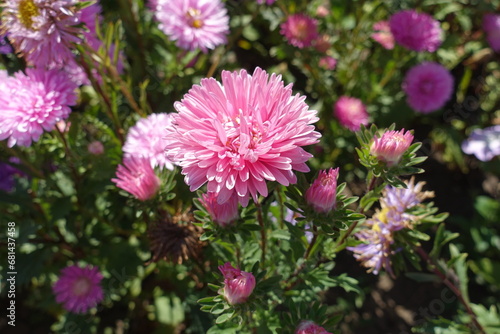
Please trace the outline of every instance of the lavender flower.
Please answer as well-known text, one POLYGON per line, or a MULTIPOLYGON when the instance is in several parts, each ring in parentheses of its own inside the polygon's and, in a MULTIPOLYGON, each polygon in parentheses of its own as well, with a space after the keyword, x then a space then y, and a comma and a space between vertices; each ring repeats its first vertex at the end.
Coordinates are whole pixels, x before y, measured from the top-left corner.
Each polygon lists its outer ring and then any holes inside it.
POLYGON ((482 161, 487 161, 491 160, 496 156, 500 156, 500 125, 496 125, 483 129, 477 129, 472 132, 469 138, 462 143, 462 150, 467 154, 474 154, 476 158, 482 161))

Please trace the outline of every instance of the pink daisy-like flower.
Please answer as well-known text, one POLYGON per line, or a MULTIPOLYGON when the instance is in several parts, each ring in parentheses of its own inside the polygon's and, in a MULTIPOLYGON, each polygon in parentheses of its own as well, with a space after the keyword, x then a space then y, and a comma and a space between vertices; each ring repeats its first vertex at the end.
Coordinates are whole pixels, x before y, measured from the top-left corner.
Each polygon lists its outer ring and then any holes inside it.
POLYGON ((229 32, 229 18, 226 10, 220 0, 155 0, 152 6, 155 13, 155 18, 160 22, 159 27, 171 40, 176 41, 176 45, 180 48, 187 50, 194 50, 199 49, 206 53, 208 49, 212 49, 227 42, 227 36, 229 32))
POLYGON ((167 143, 165 139, 166 129, 172 126, 171 121, 171 116, 166 113, 150 114, 147 118, 140 119, 134 126, 129 129, 123 149, 126 158, 134 156, 147 158, 150 162, 153 168, 158 166, 161 169, 165 168, 171 170, 175 169, 173 165, 167 157, 165 153, 165 147, 167 143))
POLYGON ((6 71, 0 71, 1 75, 4 79, 0 85, 3 93, 0 97, 0 141, 9 138, 8 143, 9 148, 15 145, 30 146, 33 141, 38 141, 44 131, 52 131, 58 121, 65 119, 69 116, 71 110, 70 106, 75 105, 77 98, 75 85, 63 72, 55 70, 47 71, 39 69, 27 69, 25 74, 21 72, 15 73, 13 77, 7 77, 6 71))
POLYGON ((23 54, 28 62, 34 65, 43 67, 55 64, 65 64, 73 59, 72 48, 72 43, 80 44, 81 40, 78 36, 84 29, 78 26, 80 22, 76 10, 77 0, 6 0, 3 11, 3 30, 9 32, 9 38, 18 53, 23 54))
POLYGON ((318 325, 312 321, 302 321, 296 329, 294 334, 333 334, 329 332, 328 332, 322 327, 318 325))
POLYGON ((402 46, 408 49, 420 52, 424 51, 435 52, 442 42, 442 31, 439 22, 435 20, 429 15, 425 13, 419 13, 414 10, 403 10, 391 16, 389 23, 391 32, 396 42, 402 46))
POLYGON ((213 78, 202 79, 200 85, 195 85, 181 101, 173 104, 178 113, 172 116, 174 126, 168 129, 166 151, 170 159, 181 166, 185 181, 193 192, 208 181, 208 192, 217 192, 217 200, 220 205, 236 194, 244 207, 248 204, 250 193, 256 202, 259 193, 264 197, 268 195, 266 180, 275 181, 286 186, 297 181, 293 170, 305 172, 310 171, 305 162, 312 156, 301 147, 317 143, 320 135, 312 124, 318 121, 315 111, 310 109, 304 101, 306 96, 292 95, 292 85, 284 86, 281 76, 274 74, 270 75, 258 67, 251 76, 244 69, 239 72, 222 71, 222 85, 213 78))
POLYGON ((305 193, 305 197, 308 204, 312 206, 316 212, 327 213, 335 207, 336 203, 336 196, 337 180, 339 172, 339 168, 334 169, 330 168, 328 171, 322 170, 319 173, 318 177, 312 184, 305 193))
POLYGON ((285 36, 287 40, 290 44, 295 46, 299 48, 303 48, 311 46, 318 37, 317 21, 314 19, 304 14, 294 14, 289 16, 285 22, 281 24, 281 28, 280 31, 281 35, 285 36))
POLYGON ((224 287, 222 293, 228 303, 232 305, 244 303, 252 293, 255 287, 256 283, 255 276, 251 273, 242 271, 239 269, 235 268, 228 262, 218 267, 224 277, 224 287))
POLYGON ((437 63, 431 62, 426 62, 415 66, 409 70, 404 79, 402 87, 407 95, 407 103, 415 110, 422 113, 428 113, 442 108, 451 97, 453 90, 454 79, 448 70, 443 66, 437 63))
POLYGON ((53 291, 56 296, 56 301, 63 304, 63 307, 67 310, 74 313, 85 313, 90 309, 96 306, 103 298, 103 291, 100 284, 103 277, 97 267, 93 267, 87 266, 83 268, 76 265, 72 265, 61 270, 61 274, 58 280, 53 287, 53 291))
POLYGON ((484 15, 483 20, 483 30, 485 31, 487 40, 493 50, 500 53, 500 15, 496 14, 490 14, 492 13, 484 15))
POLYGON ((391 32, 390 26, 388 21, 381 21, 374 24, 373 28, 376 32, 371 35, 372 38, 379 43, 386 49, 393 49, 395 44, 394 37, 391 32))
POLYGON ((151 198, 156 194, 160 187, 160 180, 156 175, 148 159, 136 157, 130 157, 123 160, 124 165, 118 165, 116 174, 117 178, 114 178, 110 181, 115 182, 116 186, 128 192, 141 201, 145 201, 151 198))
POLYGON ((200 200, 201 203, 206 209, 212 218, 212 220, 221 226, 226 226, 230 224, 234 221, 239 217, 238 206, 238 198, 235 196, 231 197, 229 200, 222 204, 217 204, 217 195, 214 193, 209 193, 207 194, 203 194, 200 200))
POLYGON ((406 130, 402 129, 401 131, 387 131, 379 138, 376 134, 370 149, 370 153, 375 156, 380 160, 385 162, 388 166, 392 166, 398 163, 406 150, 408 149, 412 142, 414 137, 410 131, 404 132, 406 130))
POLYGON ((337 101, 334 106, 334 115, 339 121, 341 125, 353 131, 359 131, 361 124, 367 125, 368 123, 369 116, 364 105, 361 100, 352 97, 342 96, 337 101))

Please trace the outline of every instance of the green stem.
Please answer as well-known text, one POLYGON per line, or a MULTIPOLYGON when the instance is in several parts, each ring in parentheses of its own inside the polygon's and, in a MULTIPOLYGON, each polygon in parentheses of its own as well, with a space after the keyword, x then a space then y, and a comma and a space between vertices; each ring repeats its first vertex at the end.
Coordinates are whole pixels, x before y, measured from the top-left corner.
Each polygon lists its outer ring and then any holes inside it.
POLYGON ((261 204, 257 201, 255 205, 257 209, 257 217, 259 224, 261 228, 260 233, 261 231, 261 248, 262 252, 261 259, 261 267, 264 267, 264 264, 266 256, 266 248, 267 240, 266 229, 262 213, 262 209, 261 204))

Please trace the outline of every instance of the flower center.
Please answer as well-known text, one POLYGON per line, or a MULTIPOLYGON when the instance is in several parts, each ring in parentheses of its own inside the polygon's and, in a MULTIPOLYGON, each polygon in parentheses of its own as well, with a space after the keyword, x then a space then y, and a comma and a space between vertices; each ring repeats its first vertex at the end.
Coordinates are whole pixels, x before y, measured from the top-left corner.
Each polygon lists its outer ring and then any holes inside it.
POLYGON ((39 11, 33 0, 21 0, 19 3, 19 10, 18 17, 20 21, 26 28, 31 29, 33 24, 33 17, 39 15, 39 11))
POLYGON ((186 14, 187 20, 188 20, 188 24, 192 27, 198 29, 202 27, 203 27, 203 22, 201 19, 201 14, 200 10, 192 8, 189 8, 186 14))
POLYGON ((72 291, 75 296, 81 296, 86 294, 90 291, 91 285, 91 284, 88 278, 82 277, 77 280, 74 283, 72 287, 72 291))
POLYGON ((296 24, 294 34, 298 40, 307 40, 308 34, 308 26, 306 22, 302 21, 301 21, 296 24))

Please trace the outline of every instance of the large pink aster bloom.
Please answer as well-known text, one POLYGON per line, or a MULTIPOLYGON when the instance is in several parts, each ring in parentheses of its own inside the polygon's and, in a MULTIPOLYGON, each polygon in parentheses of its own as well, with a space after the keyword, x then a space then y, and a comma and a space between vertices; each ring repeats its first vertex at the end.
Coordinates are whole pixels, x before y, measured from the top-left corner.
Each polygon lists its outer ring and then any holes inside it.
POLYGON ((303 48, 311 46, 318 36, 317 21, 314 19, 304 14, 294 14, 289 16, 285 22, 281 24, 280 28, 280 33, 285 36, 289 43, 299 48, 303 48))
POLYGON ((331 333, 327 331, 322 327, 318 325, 312 321, 302 321, 296 329, 294 334, 331 334, 331 333))
POLYGON ((347 128, 352 131, 358 131, 362 125, 367 125, 369 120, 369 116, 366 110, 365 106, 360 99, 355 98, 346 96, 341 96, 337 101, 334 106, 334 115, 339 121, 341 125, 347 128))
POLYGON ((453 87, 454 81, 452 76, 448 70, 443 66, 437 63, 431 62, 426 62, 415 66, 409 70, 404 79, 402 87, 407 95, 407 103, 415 110, 422 113, 429 113, 443 107, 450 98, 453 92, 453 87))
POLYGON ((0 141, 9 138, 8 143, 9 148, 15 145, 30 146, 33 141, 38 141, 44 131, 52 131, 58 121, 65 119, 70 115, 71 107, 76 104, 77 97, 76 92, 76 86, 63 72, 55 70, 47 71, 39 69, 27 69, 25 74, 19 71, 12 77, 7 77, 6 72, 2 70, 0 77, 4 78, 1 85, 2 91, 0 98, 0 141))
POLYGON ((3 30, 9 32, 9 38, 18 53, 23 54, 28 62, 34 65, 43 67, 53 64, 64 64, 73 59, 72 48, 72 43, 81 43, 78 35, 84 31, 79 25, 80 21, 75 6, 79 1, 75 0, 6 0, 3 10, 3 30))
POLYGON ((306 96, 292 95, 292 85, 284 86, 281 76, 274 74, 270 75, 258 67, 251 76, 244 69, 239 72, 222 71, 222 84, 211 78, 202 80, 200 85, 195 85, 181 101, 174 104, 178 114, 172 116, 174 127, 168 129, 166 150, 170 159, 181 166, 185 181, 193 192, 208 181, 208 191, 217 193, 219 204, 225 203, 232 196, 237 195, 241 204, 247 206, 249 193, 256 202, 258 194, 268 196, 266 180, 278 182, 286 186, 297 181, 293 170, 304 172, 310 171, 305 162, 313 156, 300 147, 317 143, 320 135, 311 124, 317 122, 316 111, 310 109, 304 101, 306 96))
POLYGON ((187 50, 193 50, 200 49, 205 52, 227 42, 227 36, 229 32, 229 18, 226 10, 220 0, 154 0, 152 6, 156 19, 160 22, 159 27, 171 40, 176 41, 176 45, 180 48, 187 50))
POLYGON ((156 194, 160 187, 160 181, 150 164, 149 159, 134 157, 124 159, 124 165, 118 165, 116 173, 117 178, 110 179, 116 184, 116 186, 128 192, 141 201, 145 201, 151 198, 156 194))
POLYGON ((490 13, 483 16, 483 30, 485 31, 488 42, 493 50, 500 53, 500 15, 496 14, 492 14, 490 13))
POLYGON ((93 267, 87 266, 83 268, 76 265, 72 265, 61 270, 61 274, 58 280, 53 287, 53 291, 56 297, 56 301, 63 304, 63 307, 67 310, 74 313, 85 313, 90 309, 96 306, 103 298, 103 291, 100 284, 103 277, 97 267, 93 267))
POLYGON ((232 305, 244 303, 252 293, 255 287, 256 283, 255 276, 251 273, 242 271, 237 268, 235 268, 228 262, 218 267, 224 277, 224 287, 222 293, 228 303, 232 305))
POLYGON ((442 42, 442 31, 439 22, 426 13, 419 13, 414 10, 403 10, 391 16, 389 23, 391 32, 396 42, 402 46, 408 49, 420 52, 426 51, 435 52, 442 42))
POLYGON ((160 167, 160 169, 166 168, 170 170, 174 170, 174 167, 170 160, 166 157, 165 150, 166 142, 164 138, 166 131, 165 129, 172 126, 170 115, 166 113, 150 114, 147 118, 140 119, 134 126, 129 129, 123 149, 126 158, 132 156, 148 158, 152 167, 160 167))

